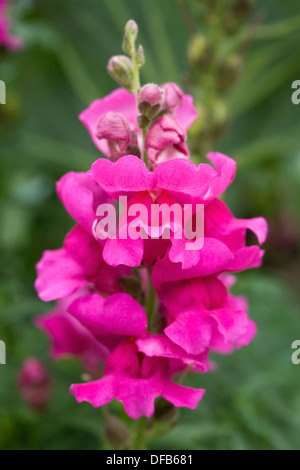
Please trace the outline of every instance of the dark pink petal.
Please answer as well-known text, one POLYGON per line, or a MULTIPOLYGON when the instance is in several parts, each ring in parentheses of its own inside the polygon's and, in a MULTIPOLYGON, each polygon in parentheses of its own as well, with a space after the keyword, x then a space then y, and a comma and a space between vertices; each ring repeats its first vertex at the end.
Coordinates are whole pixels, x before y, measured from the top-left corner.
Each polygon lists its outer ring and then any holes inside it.
POLYGON ((150 357, 162 357, 170 359, 180 359, 184 363, 188 365, 191 364, 197 364, 203 372, 208 370, 208 363, 207 350, 202 353, 203 354, 195 355, 189 354, 165 336, 156 334, 149 333, 135 341, 139 351, 145 354, 150 357))
POLYGON ((169 259, 168 253, 164 258, 158 260, 154 266, 152 272, 152 280, 156 289, 159 290, 162 283, 184 279, 190 279, 195 277, 206 276, 216 273, 218 273, 226 269, 229 263, 233 261, 233 256, 229 249, 222 243, 215 239, 205 238, 204 245, 200 252, 200 262, 192 268, 182 270, 181 263, 172 263, 169 259))
POLYGON ((123 265, 132 267, 136 267, 140 266, 143 256, 143 240, 140 238, 134 240, 128 237, 128 238, 123 240, 118 238, 114 239, 107 239, 105 245, 103 252, 103 257, 107 264, 111 266, 116 266, 123 265))
POLYGON ((105 376, 99 380, 82 384, 73 384, 70 390, 71 392, 79 403, 86 401, 90 403, 95 407, 103 406, 108 403, 116 397, 118 385, 116 379, 112 376, 105 376))
POLYGON ((158 188, 167 190, 177 200, 181 203, 189 203, 195 199, 199 203, 206 201, 210 182, 216 176, 216 172, 211 165, 202 163, 198 167, 190 161, 182 159, 175 159, 161 163, 155 170, 156 184, 158 188))
POLYGON ((205 389, 196 389, 176 384, 171 381, 166 382, 163 390, 162 395, 167 401, 171 402, 174 406, 179 407, 187 407, 193 409, 195 409, 205 393, 205 389))
POLYGON ((135 339, 131 337, 126 339, 119 344, 110 355, 107 360, 105 367, 105 374, 112 374, 121 377, 139 378, 141 375, 141 358, 138 354, 138 350, 135 343, 135 339))
POLYGON ((250 319, 248 319, 247 329, 245 333, 238 338, 236 342, 236 348, 239 349, 244 346, 248 345, 252 340, 256 334, 256 326, 254 322, 250 319))
POLYGON ((226 309, 218 309, 220 310, 210 311, 210 315, 217 322, 219 331, 225 339, 225 342, 236 342, 238 338, 242 336, 247 332, 248 326, 248 320, 247 315, 245 312, 226 309))
POLYGON ((64 248, 70 257, 71 258, 77 261, 85 275, 86 280, 90 280, 96 276, 101 268, 101 265, 105 264, 102 257, 102 248, 90 234, 83 230, 82 230, 80 226, 75 226, 67 235, 64 242, 64 248))
POLYGON ((207 154, 206 158, 207 158, 214 164, 216 172, 217 173, 210 183, 209 188, 209 193, 206 199, 212 199, 221 195, 232 182, 234 179, 236 171, 236 162, 231 158, 221 153, 217 152, 212 152, 207 154))
POLYGON ((147 327, 147 318, 144 310, 137 301, 134 300, 129 294, 121 293, 112 295, 105 299, 97 294, 86 295, 75 300, 67 310, 80 321, 91 333, 97 337, 102 337, 106 335, 127 336, 138 336, 144 333, 147 327))
POLYGON ((209 317, 203 315, 199 312, 195 311, 193 312, 185 312, 179 315, 174 322, 164 329, 164 332, 170 340, 185 350, 188 354, 197 355, 203 352, 209 347, 212 331, 212 322, 209 317))
POLYGON ((107 288, 117 290, 121 289, 118 283, 118 273, 111 272, 111 268, 105 264, 102 258, 102 248, 94 239, 94 238, 78 226, 77 226, 69 232, 66 238, 62 249, 44 252, 42 259, 38 262, 36 267, 38 275, 35 283, 35 287, 41 299, 47 301, 53 300, 71 295, 77 290, 88 282, 91 282, 100 272, 105 275, 106 284, 102 286, 100 282, 96 285, 101 291, 107 288))
POLYGON ((230 271, 237 272, 247 269, 254 268, 261 266, 262 260, 264 254, 264 250, 262 250, 257 246, 248 246, 250 247, 245 247, 238 250, 234 253, 234 259, 227 264, 226 270, 230 271))
POLYGON ((93 164, 89 173, 105 192, 116 198, 123 193, 129 195, 136 192, 148 190, 152 189, 154 185, 154 174, 148 170, 144 162, 136 156, 128 155, 123 157, 114 163, 105 159, 99 159, 93 164))
POLYGON ((145 416, 149 418, 154 412, 154 404, 155 400, 161 393, 163 386, 159 381, 151 379, 136 379, 124 378, 120 384, 117 396, 118 400, 123 403, 126 412, 132 419, 137 419, 141 416, 145 416))
POLYGON ((102 204, 111 202, 110 198, 104 192, 97 184, 92 177, 85 173, 79 173, 71 172, 64 175, 56 184, 57 192, 60 199, 70 216, 83 228, 88 232, 92 234, 92 227, 95 220, 97 207, 102 204))
POLYGON ((204 224, 206 236, 212 236, 224 242, 230 249, 235 250, 242 248, 245 245, 246 231, 248 229, 255 233, 258 239, 259 243, 263 243, 266 238, 268 228, 266 220, 262 217, 250 219, 236 219, 225 204, 221 200, 215 199, 205 207, 204 213, 205 219, 204 224))
POLYGON ((268 230, 268 226, 267 222, 264 218, 260 217, 256 218, 248 219, 235 219, 233 218, 230 223, 229 229, 234 229, 245 228, 250 230, 256 234, 259 244, 261 244, 265 242, 267 235, 268 230))
POLYGON ((44 252, 42 258, 36 265, 38 276, 35 282, 35 287, 40 298, 44 301, 49 301, 68 296, 72 294, 86 283, 86 279, 83 271, 80 265, 73 259, 69 256, 65 249, 61 249, 52 251, 48 250, 44 252))

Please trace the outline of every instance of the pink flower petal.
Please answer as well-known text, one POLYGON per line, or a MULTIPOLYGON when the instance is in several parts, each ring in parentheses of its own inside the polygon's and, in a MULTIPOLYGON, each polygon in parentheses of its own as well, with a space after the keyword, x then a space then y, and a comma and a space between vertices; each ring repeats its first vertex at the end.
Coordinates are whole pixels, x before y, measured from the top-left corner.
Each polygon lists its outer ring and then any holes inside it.
POLYGON ((169 381, 165 385, 162 394, 163 397, 177 407, 187 407, 193 409, 195 409, 205 393, 205 389, 196 389, 179 385, 169 381))
POLYGON ((193 105, 193 97, 190 95, 183 95, 181 105, 175 109, 175 118, 179 123, 184 130, 186 132, 187 132, 189 128, 197 118, 198 114, 196 110, 193 105))
POLYGON ((93 294, 80 297, 73 302, 67 310, 78 319, 91 333, 97 337, 102 337, 106 335, 127 336, 138 336, 144 333, 147 327, 147 319, 145 311, 138 302, 134 300, 131 296, 125 293, 118 293, 110 296, 106 299, 97 294, 93 294))
POLYGON ((106 376, 102 378, 102 379, 82 384, 73 384, 70 389, 71 392, 79 403, 86 401, 90 403, 95 407, 103 406, 108 403, 116 397, 117 390, 117 386, 116 379, 112 376, 106 376))
POLYGON ((148 170, 144 162, 136 156, 131 155, 127 155, 114 162, 104 159, 98 159, 92 166, 89 172, 88 172, 103 189, 107 193, 113 197, 117 198, 120 194, 125 194, 129 195, 133 193, 152 189, 154 185, 154 174, 148 170))
POLYGON ((67 211, 74 220, 83 228, 88 232, 92 234, 92 227, 96 217, 96 210, 98 205, 111 202, 110 198, 104 192, 88 174, 84 173, 79 173, 71 172, 64 175, 56 184, 58 195, 67 211))

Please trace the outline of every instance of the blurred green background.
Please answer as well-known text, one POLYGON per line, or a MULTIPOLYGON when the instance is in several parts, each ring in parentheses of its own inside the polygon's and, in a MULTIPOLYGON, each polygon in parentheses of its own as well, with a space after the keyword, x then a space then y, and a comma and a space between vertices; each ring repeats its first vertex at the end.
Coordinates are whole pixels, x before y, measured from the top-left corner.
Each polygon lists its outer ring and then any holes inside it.
MULTIPOLYGON (((145 48, 146 64, 142 72, 142 82, 155 81, 159 84, 173 80, 196 96, 200 107, 206 96, 200 76, 205 73, 205 62, 193 69, 187 60, 187 46, 195 34, 208 34, 204 8, 208 1, 140 0, 22 0, 13 2, 12 14, 15 33, 23 38, 25 46, 20 52, 5 56, 0 69, 0 77, 7 84, 7 104, 0 107, 0 337, 7 345, 7 365, 0 365, 0 449, 104 449, 102 412, 86 404, 77 405, 69 390, 70 384, 79 380, 82 368, 73 360, 64 360, 54 364, 48 358, 49 341, 32 323, 34 316, 48 310, 49 306, 39 300, 34 289, 35 265, 44 249, 58 249, 72 223, 55 194, 55 181, 68 171, 85 171, 100 155, 77 116, 91 101, 113 90, 116 86, 106 72, 106 65, 111 55, 121 53, 121 41, 124 25, 129 18, 136 19, 140 29, 139 40, 145 48), (48 410, 42 414, 32 411, 20 398, 16 385, 17 373, 25 358, 34 355, 42 358, 53 376, 54 391, 48 410)), ((269 220, 270 230, 263 269, 239 274, 235 292, 248 295, 251 317, 257 322, 258 332, 251 345, 229 356, 215 357, 218 367, 214 372, 189 378, 185 383, 206 388, 206 394, 196 411, 182 410, 177 426, 162 438, 149 440, 149 448, 160 449, 300 449, 300 367, 291 363, 292 341, 300 339, 299 262, 300 187, 300 107, 291 103, 291 83, 300 78, 299 46, 300 42, 300 9, 298 0, 260 0, 253 3, 253 11, 230 37, 221 30, 218 45, 225 59, 240 40, 244 45, 244 64, 238 79, 222 96, 226 105, 220 104, 223 128, 207 145, 236 158, 238 166, 237 176, 226 197, 235 215, 241 217, 264 216, 269 220)), ((196 128, 191 136, 191 146, 196 152, 205 136, 196 128)))

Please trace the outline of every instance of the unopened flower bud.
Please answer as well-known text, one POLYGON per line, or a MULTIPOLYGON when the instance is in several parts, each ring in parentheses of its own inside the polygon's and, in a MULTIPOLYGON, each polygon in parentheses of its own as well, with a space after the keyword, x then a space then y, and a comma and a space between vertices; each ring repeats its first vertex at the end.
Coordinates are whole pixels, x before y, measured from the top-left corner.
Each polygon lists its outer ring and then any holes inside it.
POLYGON ((197 68, 201 66, 206 66, 210 63, 212 54, 211 51, 211 47, 207 40, 205 36, 201 34, 197 34, 193 37, 189 43, 187 51, 187 58, 189 63, 192 67, 197 68))
POLYGON ((146 138, 145 144, 149 160, 154 167, 161 163, 176 158, 188 158, 189 152, 185 142, 185 133, 181 127, 172 116, 166 114, 154 122, 149 131, 146 138))
POLYGON ((18 382, 20 392, 25 401, 33 408, 40 411, 44 410, 48 404, 52 389, 50 377, 45 367, 39 359, 32 357, 25 361, 19 373, 18 382))
POLYGON ((125 28, 125 33, 126 33, 134 39, 132 40, 135 40, 137 36, 138 32, 138 26, 136 22, 132 19, 131 19, 126 23, 125 28))
POLYGON ((222 91, 227 89, 229 87, 235 82, 239 75, 241 71, 242 67, 242 60, 240 56, 236 54, 228 56, 220 65, 218 76, 218 84, 217 82, 218 91, 222 91))
POLYGON ((137 122, 139 127, 142 129, 148 126, 150 122, 150 121, 147 117, 143 115, 139 115, 137 118, 137 122))
POLYGON ((178 409, 171 403, 167 401, 162 398, 160 398, 157 402, 156 409, 155 407, 154 419, 157 421, 161 421, 168 422, 169 424, 178 418, 179 414, 178 409))
POLYGON ((128 57, 123 55, 113 56, 109 61, 107 69, 112 78, 120 85, 126 89, 131 92, 133 88, 133 66, 132 61, 128 57))
POLYGON ((163 95, 161 90, 159 86, 155 84, 147 84, 141 88, 138 94, 138 102, 140 103, 144 103, 142 102, 148 103, 152 106, 159 105, 161 104, 163 95))
POLYGON ((110 111, 105 113, 99 118, 96 129, 96 137, 99 139, 106 139, 109 149, 110 156, 113 161, 125 155, 127 150, 128 146, 135 144, 134 137, 126 120, 120 113, 110 111))
POLYGON ((145 63, 145 59, 143 46, 141 45, 140 45, 137 50, 136 55, 136 60, 138 67, 142 67, 145 63))
POLYGON ((137 24, 136 24, 134 20, 129 20, 126 25, 125 27, 125 31, 123 39, 122 47, 125 53, 129 54, 130 56, 134 53, 135 49, 135 41, 137 36, 138 30, 137 24))
POLYGON ((117 416, 109 415, 106 422, 104 430, 105 436, 108 442, 112 447, 113 449, 120 450, 125 450, 129 448, 130 436, 128 429, 124 423, 117 416))
POLYGON ((129 55, 131 55, 134 50, 134 46, 130 37, 128 34, 129 33, 125 33, 123 38, 122 47, 123 51, 129 55))
POLYGON ((183 94, 180 88, 174 83, 169 82, 161 86, 164 92, 164 99, 162 107, 165 109, 168 109, 172 111, 177 107, 181 105, 182 101, 182 98, 183 94))

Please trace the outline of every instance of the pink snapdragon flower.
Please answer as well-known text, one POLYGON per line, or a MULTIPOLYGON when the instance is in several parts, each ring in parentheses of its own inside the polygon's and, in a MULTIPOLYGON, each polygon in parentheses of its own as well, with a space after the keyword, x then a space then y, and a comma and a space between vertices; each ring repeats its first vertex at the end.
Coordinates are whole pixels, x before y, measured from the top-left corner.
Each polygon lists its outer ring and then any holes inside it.
POLYGON ((0 45, 2 45, 11 51, 15 51, 19 50, 22 46, 22 42, 20 38, 13 36, 10 32, 10 22, 6 15, 6 11, 8 7, 8 0, 0 0, 0 45))
POLYGON ((105 376, 101 379, 89 383, 72 385, 70 393, 74 394, 78 402, 86 401, 97 407, 104 405, 116 398, 123 403, 126 412, 132 419, 137 419, 141 416, 151 417, 154 412, 154 403, 156 398, 161 396, 177 407, 187 407, 194 410, 206 391, 203 389, 195 389, 177 384, 171 381, 171 377, 173 373, 172 361, 165 358, 149 357, 143 354, 139 353, 136 344, 130 339, 118 346, 108 359, 105 368, 105 376))
MULTIPOLYGON (((178 370, 179 355, 187 362, 191 363, 193 358, 189 357, 184 351, 174 345, 173 362, 166 357, 171 354, 172 345, 160 351, 160 357, 156 357, 156 352, 152 347, 153 357, 151 358, 139 353, 134 339, 138 337, 146 337, 147 317, 141 306, 126 294, 116 294, 105 300, 96 295, 82 297, 75 301, 69 308, 69 312, 82 322, 102 345, 114 337, 118 344, 106 361, 104 377, 92 383, 72 385, 71 390, 79 402, 88 401, 94 406, 101 406, 116 398, 123 403, 127 414, 135 419, 143 415, 150 417, 154 411, 154 399, 161 395, 176 406, 186 406, 194 408, 202 397, 205 390, 196 390, 175 384, 170 381, 171 376, 178 370)), ((181 365, 181 370, 185 365, 181 365)))
POLYGON ((158 294, 166 309, 164 334, 173 342, 181 347, 190 354, 196 355, 208 349, 223 353, 231 352, 235 346, 239 348, 248 344, 254 337, 256 330, 255 324, 247 317, 247 302, 245 298, 232 296, 227 290, 226 286, 222 280, 215 276, 208 276, 181 281, 164 283, 159 286, 158 294))
POLYGON ((196 408, 205 391, 180 385, 187 372, 205 373, 214 367, 209 360, 209 352, 228 353, 249 343, 255 334, 257 326, 248 318, 247 299, 230 294, 233 277, 228 273, 260 266, 263 253, 259 246, 246 244, 246 234, 249 229, 255 234, 259 245, 265 242, 268 223, 262 218, 236 219, 219 198, 235 178, 235 161, 221 153, 210 153, 206 156, 210 162, 197 165, 190 161, 186 138, 187 131, 197 116, 192 97, 184 94, 175 83, 160 85, 148 84, 140 88, 138 72, 144 61, 143 46, 135 47, 138 25, 132 20, 126 24, 122 48, 127 56, 114 56, 108 63, 108 72, 122 87, 102 99, 94 101, 79 117, 89 131, 94 144, 107 158, 98 159, 87 173, 67 173, 57 184, 57 192, 64 207, 77 224, 66 237, 63 248, 45 252, 37 267, 36 290, 44 301, 60 299, 55 308, 45 316, 37 319, 38 326, 46 331, 52 340, 52 356, 56 358, 66 355, 78 357, 96 380, 71 386, 71 392, 79 402, 87 401, 97 408, 116 399, 123 403, 126 413, 133 419, 152 416, 155 410, 155 398, 162 397, 176 407, 196 408))
POLYGON ((207 351, 200 355, 193 357, 167 339, 159 335, 150 335, 146 333, 147 323, 146 313, 140 305, 127 294, 115 294, 106 299, 96 294, 79 297, 69 306, 68 310, 78 321, 84 325, 101 345, 105 344, 111 347, 114 342, 115 347, 105 363, 105 376, 95 382, 73 385, 70 390, 76 397, 79 402, 88 401, 94 406, 101 406, 116 398, 123 403, 127 414, 135 419, 142 415, 151 416, 154 411, 154 399, 161 395, 177 406, 186 406, 194 408, 203 395, 204 390, 195 390, 172 383, 170 379, 174 373, 185 368, 188 364, 196 364, 200 370, 206 371, 208 367, 207 356, 207 351), (151 350, 151 358, 139 352, 144 347, 147 351, 151 350), (140 347, 136 345, 141 341, 140 347))

